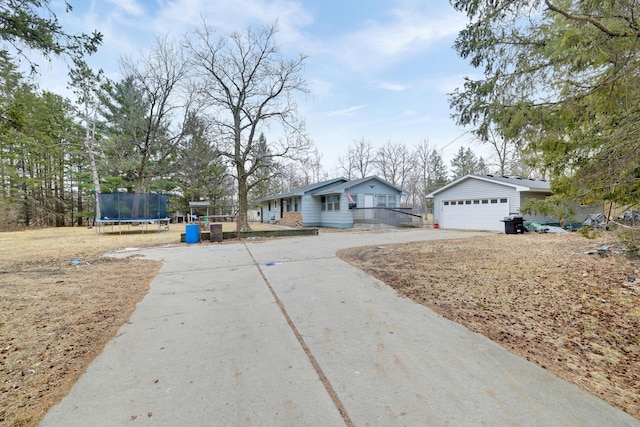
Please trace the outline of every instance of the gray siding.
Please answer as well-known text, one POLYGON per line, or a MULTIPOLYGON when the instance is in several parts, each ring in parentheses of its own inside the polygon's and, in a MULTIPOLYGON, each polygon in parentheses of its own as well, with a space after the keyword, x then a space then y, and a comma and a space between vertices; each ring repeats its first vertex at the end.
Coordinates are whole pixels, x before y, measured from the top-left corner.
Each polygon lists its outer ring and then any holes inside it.
POLYGON ((365 194, 374 196, 373 207, 376 207, 376 195, 396 195, 396 201, 395 206, 389 206, 392 207, 400 207, 401 197, 401 193, 395 189, 386 185, 386 184, 376 181, 372 181, 375 188, 370 187, 371 182, 362 183, 353 187, 349 188, 349 193, 353 196, 357 196, 357 206, 360 208, 364 207, 365 194))
MULTIPOLYGON (((586 205, 572 204, 571 206, 575 213, 575 218, 564 218, 565 222, 583 222, 589 214, 599 213, 603 213, 603 204, 586 205)), ((549 216, 545 216, 535 213, 525 215, 525 220, 530 221, 536 221, 546 223, 550 222, 555 223, 560 222, 560 218, 549 216)), ((543 200, 548 196, 532 193, 523 194, 523 204, 527 201, 533 199, 543 200)))
POLYGON ((354 226, 354 222, 353 213, 348 208, 348 203, 344 197, 342 197, 340 205, 340 211, 320 211, 321 223, 322 226, 338 228, 351 228, 354 226))
MULTIPOLYGON (((560 221, 556 218, 539 214, 534 212, 530 214, 525 214, 524 217, 525 221, 548 222, 556 222, 560 221)), ((545 200, 547 196, 543 194, 527 193, 522 196, 522 205, 524 205, 527 201, 532 200, 545 200)))
POLYGON ((320 210, 321 212, 321 199, 307 194, 303 196, 301 202, 302 206, 302 210, 303 226, 321 226, 320 210))
MULTIPOLYGON (((385 196, 395 195, 395 207, 400 207, 401 191, 375 179, 368 179, 351 187, 332 182, 325 185, 325 191, 320 193, 328 192, 332 195, 339 194, 340 198, 340 211, 322 211, 321 195, 313 196, 312 193, 317 192, 320 187, 308 188, 298 203, 298 209, 302 214, 303 226, 322 226, 342 228, 352 228, 354 224, 353 211, 349 210, 349 203, 345 196, 345 186, 352 195, 357 196, 359 207, 363 207, 365 194, 385 196)), ((263 222, 274 220, 279 221, 281 217, 281 199, 271 199, 270 210, 268 202, 263 202, 263 222)), ((282 195, 287 203, 295 204, 294 197, 298 197, 290 192, 282 195)), ((373 207, 375 207, 375 199, 373 207)))
POLYGON ((365 193, 370 194, 397 195, 399 199, 401 193, 394 188, 390 187, 383 183, 378 181, 368 181, 360 184, 349 188, 349 193, 354 194, 365 193), (373 188, 370 187, 370 184, 375 186, 373 188))
POLYGON ((263 202, 263 215, 262 221, 267 223, 273 220, 278 221, 281 219, 280 210, 280 200, 272 200, 269 202, 263 202), (269 211, 269 204, 271 205, 271 209, 269 211))

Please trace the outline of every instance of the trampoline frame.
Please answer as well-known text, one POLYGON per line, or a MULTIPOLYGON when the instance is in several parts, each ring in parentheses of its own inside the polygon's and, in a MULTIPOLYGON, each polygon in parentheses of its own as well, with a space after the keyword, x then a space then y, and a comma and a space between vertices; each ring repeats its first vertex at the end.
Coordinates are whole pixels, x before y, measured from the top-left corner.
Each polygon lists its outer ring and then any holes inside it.
POLYGON ((158 225, 158 231, 169 231, 170 219, 167 214, 166 203, 167 205, 166 196, 152 193, 109 193, 105 194, 96 194, 101 200, 100 207, 107 206, 106 195, 111 199, 111 207, 110 211, 113 212, 113 200, 115 195, 118 218, 112 218, 103 216, 103 211, 96 215, 96 233, 103 234, 107 232, 107 227, 111 226, 111 233, 116 232, 115 227, 117 225, 119 234, 123 233, 123 225, 126 225, 126 232, 132 231, 131 226, 140 226, 139 229, 143 235, 149 225, 158 225), (136 198, 141 202, 143 206, 137 206, 144 212, 149 212, 149 201, 154 197, 156 204, 156 216, 129 217, 121 217, 121 208, 127 204, 127 202, 133 203, 136 198), (163 204, 162 209, 159 207, 163 204), (164 216, 160 215, 164 212, 164 216))

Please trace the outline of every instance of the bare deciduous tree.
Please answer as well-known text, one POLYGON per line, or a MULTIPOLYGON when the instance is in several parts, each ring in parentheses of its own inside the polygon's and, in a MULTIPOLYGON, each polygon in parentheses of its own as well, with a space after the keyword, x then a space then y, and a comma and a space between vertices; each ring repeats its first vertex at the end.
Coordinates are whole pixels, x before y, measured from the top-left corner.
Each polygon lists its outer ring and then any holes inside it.
POLYGON ((385 180, 399 187, 403 188, 408 181, 411 174, 415 166, 415 160, 413 154, 404 143, 393 143, 390 140, 377 151, 376 158, 376 164, 379 172, 385 180))
POLYGON ((363 178, 374 172, 376 167, 375 160, 376 152, 371 142, 362 138, 348 147, 344 157, 340 157, 338 160, 340 173, 345 175, 349 179, 358 179, 363 178))
POLYGON ((235 32, 225 36, 216 36, 213 28, 205 24, 184 42, 191 57, 190 61, 198 87, 199 97, 216 134, 218 152, 232 162, 238 186, 238 209, 240 230, 250 230, 247 214, 248 204, 248 194, 253 184, 249 178, 275 158, 290 157, 309 147, 310 143, 305 133, 304 121, 298 117, 294 94, 308 92, 301 74, 306 56, 302 54, 291 60, 284 59, 274 39, 278 30, 276 24, 267 25, 258 30, 248 29, 244 33, 235 32), (283 136, 260 155, 255 148, 261 133, 271 124, 278 124, 283 136))
POLYGON ((305 177, 304 185, 308 185, 314 182, 319 182, 327 179, 327 173, 323 170, 321 161, 322 159, 322 155, 316 147, 314 150, 302 157, 299 161, 301 171, 305 177))
POLYGON ((182 99, 181 85, 187 76, 188 66, 179 47, 166 39, 158 39, 148 54, 140 59, 122 58, 121 67, 125 77, 123 81, 110 85, 109 94, 103 114, 109 123, 109 129, 111 134, 109 151, 112 158, 125 166, 119 170, 121 174, 126 174, 128 179, 135 182, 135 192, 144 192, 148 187, 151 179, 165 175, 171 166, 171 158, 175 153, 183 135, 183 124, 186 119, 187 109, 182 99), (177 123, 176 116, 183 114, 182 121, 177 123))

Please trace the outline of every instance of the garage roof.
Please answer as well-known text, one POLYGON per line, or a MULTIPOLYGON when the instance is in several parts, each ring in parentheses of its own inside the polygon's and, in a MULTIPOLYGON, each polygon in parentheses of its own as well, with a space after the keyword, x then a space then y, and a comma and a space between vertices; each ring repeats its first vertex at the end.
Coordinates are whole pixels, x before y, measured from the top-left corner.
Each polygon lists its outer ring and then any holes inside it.
POLYGON ((467 175, 438 189, 427 195, 426 198, 432 198, 439 193, 459 184, 465 180, 474 179, 503 185, 514 188, 519 192, 531 192, 552 194, 549 182, 545 180, 539 180, 528 178, 513 177, 492 175, 467 175))

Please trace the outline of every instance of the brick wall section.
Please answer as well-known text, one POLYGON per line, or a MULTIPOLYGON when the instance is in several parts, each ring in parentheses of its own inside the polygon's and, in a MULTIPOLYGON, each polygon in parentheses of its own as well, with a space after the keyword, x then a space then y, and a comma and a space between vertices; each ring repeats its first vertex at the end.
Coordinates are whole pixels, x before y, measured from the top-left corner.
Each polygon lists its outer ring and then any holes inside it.
POLYGON ((302 227, 303 222, 302 221, 302 212, 284 212, 281 220, 280 221, 280 225, 290 226, 291 227, 302 227))

